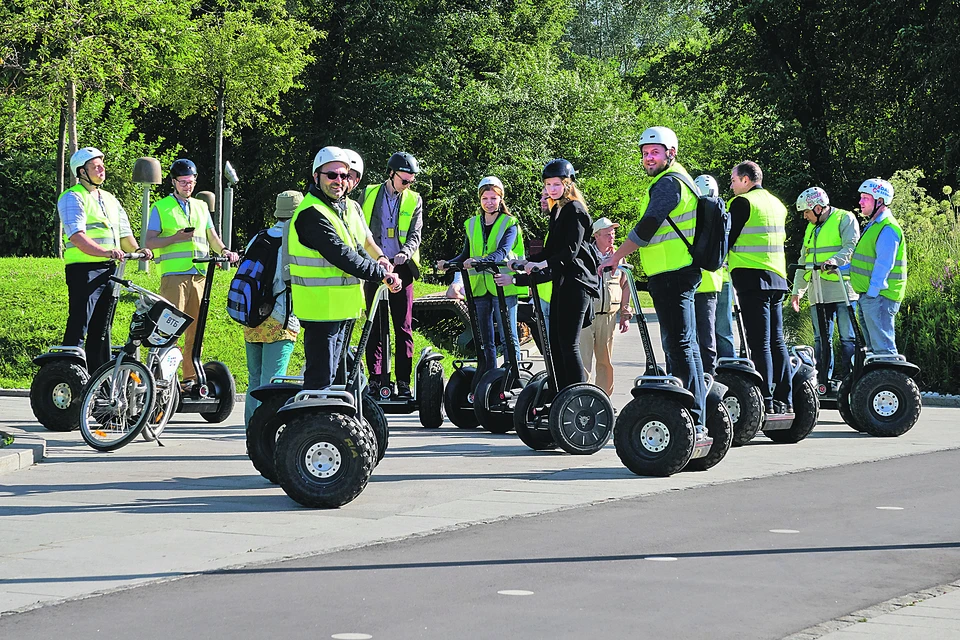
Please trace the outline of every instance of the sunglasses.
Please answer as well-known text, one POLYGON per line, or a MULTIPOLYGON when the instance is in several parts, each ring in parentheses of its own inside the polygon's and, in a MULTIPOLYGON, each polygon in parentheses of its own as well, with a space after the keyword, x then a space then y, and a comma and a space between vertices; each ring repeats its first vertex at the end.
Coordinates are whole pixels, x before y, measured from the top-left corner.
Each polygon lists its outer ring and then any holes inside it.
POLYGON ((339 179, 344 181, 350 179, 350 173, 342 173, 334 171, 329 171, 323 173, 330 181, 334 181, 339 179))
POLYGON ((416 178, 410 179, 409 180, 401 178, 402 177, 397 176, 402 185, 406 186, 412 184, 416 182, 416 178))

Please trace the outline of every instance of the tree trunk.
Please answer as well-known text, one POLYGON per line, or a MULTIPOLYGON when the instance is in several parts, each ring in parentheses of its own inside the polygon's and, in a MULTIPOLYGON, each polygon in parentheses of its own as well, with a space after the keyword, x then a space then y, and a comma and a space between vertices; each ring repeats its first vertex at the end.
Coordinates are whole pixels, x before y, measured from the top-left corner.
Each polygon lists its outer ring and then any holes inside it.
POLYGON ((215 133, 215 162, 214 183, 215 202, 214 223, 218 234, 222 234, 222 200, 223 192, 222 188, 223 176, 223 141, 225 118, 225 79, 222 79, 217 94, 217 115, 215 133))
MULTIPOLYGON (((56 185, 56 190, 57 198, 65 189, 65 155, 66 133, 66 106, 62 105, 60 114, 59 123, 58 142, 56 168, 57 166, 56 185)), ((63 250, 62 235, 63 235, 62 223, 57 209, 55 205, 54 210, 56 224, 55 235, 53 241, 53 252, 58 258, 62 258, 63 250)))
MULTIPOLYGON (((67 110, 68 152, 70 156, 78 150, 77 119, 77 106, 76 85, 72 79, 67 81, 67 110)), ((76 174, 72 174, 70 180, 70 186, 77 184, 76 174)))

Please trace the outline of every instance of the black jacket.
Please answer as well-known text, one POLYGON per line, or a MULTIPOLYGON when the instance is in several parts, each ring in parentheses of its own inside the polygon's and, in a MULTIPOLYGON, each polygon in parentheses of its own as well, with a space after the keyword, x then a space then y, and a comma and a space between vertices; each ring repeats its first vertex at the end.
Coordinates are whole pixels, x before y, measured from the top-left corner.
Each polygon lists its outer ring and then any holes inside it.
POLYGON ((556 216, 552 215, 547 240, 542 251, 527 257, 531 262, 546 261, 553 275, 552 279, 557 288, 573 281, 585 288, 591 297, 599 298, 598 253, 590 241, 591 237, 592 220, 583 204, 578 201, 570 201, 562 207, 556 216))

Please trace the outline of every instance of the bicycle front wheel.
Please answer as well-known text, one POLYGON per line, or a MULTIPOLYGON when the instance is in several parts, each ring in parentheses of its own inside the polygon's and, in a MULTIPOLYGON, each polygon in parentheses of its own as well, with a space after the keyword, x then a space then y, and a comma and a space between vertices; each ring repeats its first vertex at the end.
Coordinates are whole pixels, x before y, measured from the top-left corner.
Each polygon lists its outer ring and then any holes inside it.
POLYGON ((156 395, 156 387, 153 375, 146 366, 137 360, 126 359, 117 367, 116 361, 107 362, 94 373, 84 391, 81 407, 80 429, 84 441, 93 448, 105 452, 120 448, 138 436, 153 413, 156 395))

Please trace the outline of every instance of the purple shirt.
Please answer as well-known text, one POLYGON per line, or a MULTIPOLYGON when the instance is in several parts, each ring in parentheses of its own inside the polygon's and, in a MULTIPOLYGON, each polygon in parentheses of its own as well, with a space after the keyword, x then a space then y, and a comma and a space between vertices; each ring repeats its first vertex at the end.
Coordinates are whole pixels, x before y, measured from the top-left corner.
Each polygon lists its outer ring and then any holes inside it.
POLYGON ((381 241, 380 246, 386 258, 392 258, 400 252, 401 246, 398 231, 399 205, 399 194, 391 193, 385 184, 381 189, 382 196, 380 213, 381 223, 381 241), (393 237, 389 236, 393 233, 393 237))

